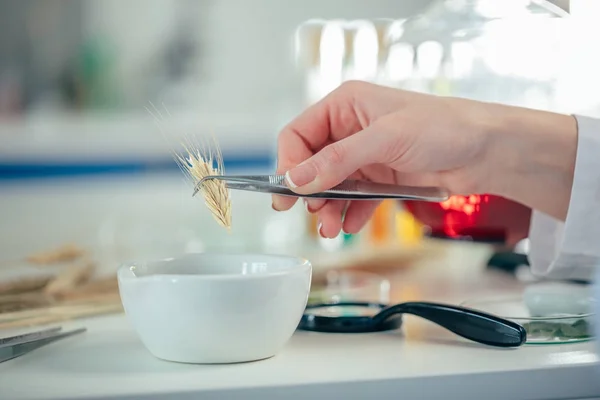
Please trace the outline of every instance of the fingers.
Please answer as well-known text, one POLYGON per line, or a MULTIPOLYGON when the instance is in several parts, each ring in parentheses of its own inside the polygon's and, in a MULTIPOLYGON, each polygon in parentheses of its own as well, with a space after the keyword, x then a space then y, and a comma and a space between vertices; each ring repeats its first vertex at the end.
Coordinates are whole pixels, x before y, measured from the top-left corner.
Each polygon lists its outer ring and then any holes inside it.
MULTIPOLYGON (((363 84, 344 84, 302 113, 283 129, 278 138, 278 159, 277 174, 283 174, 311 157, 327 144, 352 135, 362 129, 359 119, 354 109, 354 98, 357 90, 362 90, 363 84)), ((277 210, 287 210, 293 206, 297 199, 289 197, 273 196, 273 208, 277 210)))
POLYGON ((310 213, 318 213, 327 202, 327 200, 323 199, 311 199, 303 198, 304 202, 306 211, 310 213))
POLYGON ((366 131, 362 132, 338 142, 332 143, 313 156, 296 167, 286 172, 286 179, 289 186, 298 193, 305 194, 317 192, 329 189, 356 172, 361 167, 375 161, 373 151, 361 151, 361 145, 365 145, 366 131))
POLYGON ((298 199, 297 197, 284 196, 276 195, 272 195, 272 209, 276 211, 286 211, 290 209, 294 206, 298 199))
POLYGON ((316 212, 319 218, 319 234, 325 238, 336 238, 342 230, 346 233, 353 234, 357 234, 369 221, 380 202, 381 201, 355 201, 351 202, 341 201, 330 201, 326 202, 318 212, 316 212))
MULTIPOLYGON (((299 136, 291 134, 285 134, 285 130, 280 136, 278 142, 278 157, 276 173, 280 175, 284 174, 289 168, 292 168, 313 155, 313 151, 299 136)), ((298 199, 295 197, 272 195, 272 208, 277 211, 285 211, 293 207, 298 199)))
POLYGON ((346 212, 343 223, 343 231, 350 234, 357 234, 368 222, 381 202, 379 201, 353 201, 349 206, 346 212))
POLYGON ((329 189, 346 179, 362 167, 381 162, 381 155, 386 145, 386 135, 377 134, 368 128, 353 135, 329 145, 299 165, 286 172, 286 180, 289 187, 298 194, 308 194, 329 189))
POLYGON ((342 228, 342 218, 347 202, 337 200, 335 201, 327 201, 318 213, 319 219, 319 234, 325 238, 334 238, 338 236, 342 228))

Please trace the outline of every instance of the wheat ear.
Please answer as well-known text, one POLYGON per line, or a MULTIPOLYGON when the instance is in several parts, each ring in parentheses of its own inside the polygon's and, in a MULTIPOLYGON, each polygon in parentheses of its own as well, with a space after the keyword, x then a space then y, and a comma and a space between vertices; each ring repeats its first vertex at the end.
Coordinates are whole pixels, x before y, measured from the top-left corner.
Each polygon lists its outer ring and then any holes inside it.
MULTIPOLYGON (((224 175, 224 165, 221 151, 215 136, 211 134, 212 143, 207 143, 207 141, 194 141, 188 136, 184 134, 180 141, 180 145, 183 150, 183 156, 178 151, 172 150, 172 153, 176 162, 181 170, 195 188, 202 178, 211 175, 224 175)), ((202 183, 200 190, 207 206, 216 221, 222 226, 231 232, 231 199, 229 190, 224 182, 219 180, 207 180, 202 183)), ((155 114, 148 110, 154 117, 157 124, 163 135, 165 131, 163 123, 165 119, 157 108, 151 104, 155 110, 155 114)), ((165 111, 170 117, 170 114, 165 107, 165 111)))

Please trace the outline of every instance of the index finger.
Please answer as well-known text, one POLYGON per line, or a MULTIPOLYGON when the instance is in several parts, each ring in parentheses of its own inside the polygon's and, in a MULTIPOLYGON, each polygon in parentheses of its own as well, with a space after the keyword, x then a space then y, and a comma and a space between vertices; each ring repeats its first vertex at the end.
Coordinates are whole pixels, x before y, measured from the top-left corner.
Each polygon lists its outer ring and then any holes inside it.
MULTIPOLYGON (((320 143, 319 136, 326 139, 329 135, 318 122, 316 118, 313 119, 313 127, 309 126, 304 126, 305 129, 300 130, 297 126, 303 126, 306 114, 312 114, 311 108, 283 129, 278 138, 277 161, 277 167, 276 174, 282 175, 292 168, 309 158, 316 152, 320 143), (313 140, 309 141, 302 133, 308 133, 308 136, 313 140)), ((292 197, 273 195, 273 207, 280 211, 289 210, 295 203, 298 197, 292 197)))
MULTIPOLYGON (((335 90, 307 109, 286 126, 280 133, 278 138, 277 161, 277 174, 283 175, 289 170, 298 165, 312 156, 328 144, 362 130, 361 126, 353 106, 353 85, 346 84, 335 90)), ((273 208, 282 211, 291 208, 298 198, 273 195, 273 208)))

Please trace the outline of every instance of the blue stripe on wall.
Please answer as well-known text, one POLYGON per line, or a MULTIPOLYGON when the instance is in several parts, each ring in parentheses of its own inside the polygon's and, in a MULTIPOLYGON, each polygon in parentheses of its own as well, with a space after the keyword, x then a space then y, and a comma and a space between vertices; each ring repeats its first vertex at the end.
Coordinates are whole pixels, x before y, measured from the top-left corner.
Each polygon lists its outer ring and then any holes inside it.
MULTIPOLYGON (((63 163, 46 163, 8 164, 0 162, 0 181, 57 177, 70 177, 92 175, 127 174, 132 174, 144 172, 158 172, 174 170, 178 170, 176 163, 170 160, 155 162, 136 161, 122 162, 85 162, 63 163)), ((249 156, 232 155, 224 157, 225 169, 241 170, 248 169, 271 169, 276 161, 271 154, 254 154, 249 156)))

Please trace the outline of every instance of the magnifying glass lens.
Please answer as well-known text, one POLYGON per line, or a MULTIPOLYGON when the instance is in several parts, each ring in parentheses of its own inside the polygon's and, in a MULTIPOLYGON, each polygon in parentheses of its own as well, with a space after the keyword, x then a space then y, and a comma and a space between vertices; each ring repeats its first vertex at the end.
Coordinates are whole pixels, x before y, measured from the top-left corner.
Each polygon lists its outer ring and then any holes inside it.
POLYGON ((299 325, 299 329, 311 331, 339 333, 358 333, 377 332, 395 329, 399 328, 401 324, 401 316, 394 318, 388 318, 382 321, 372 317, 380 313, 386 306, 382 304, 377 304, 356 302, 354 303, 322 304, 318 305, 312 305, 307 307, 299 325))
POLYGON ((305 310, 305 315, 310 315, 324 317, 371 317, 377 314, 380 310, 379 308, 366 306, 346 305, 342 304, 338 305, 332 304, 334 305, 325 305, 305 310))

